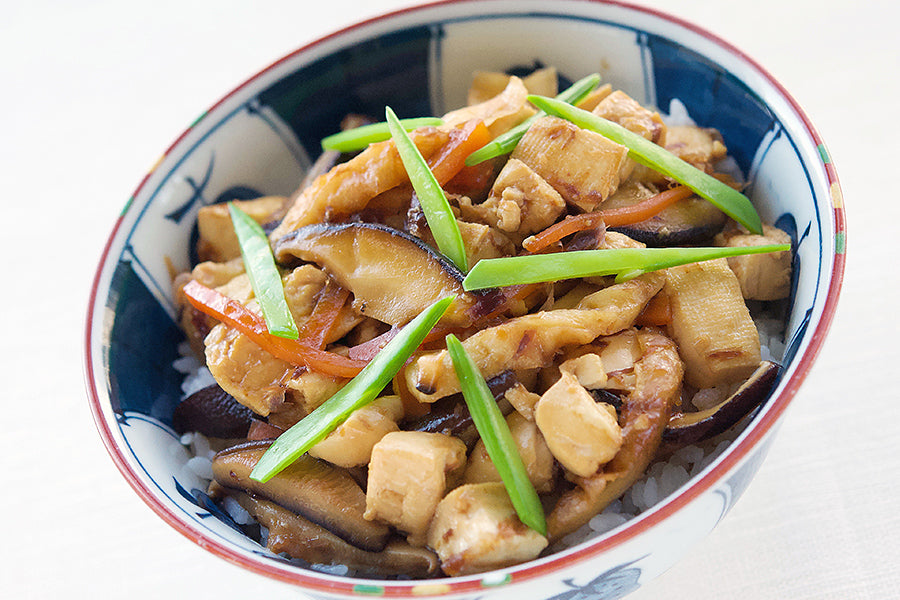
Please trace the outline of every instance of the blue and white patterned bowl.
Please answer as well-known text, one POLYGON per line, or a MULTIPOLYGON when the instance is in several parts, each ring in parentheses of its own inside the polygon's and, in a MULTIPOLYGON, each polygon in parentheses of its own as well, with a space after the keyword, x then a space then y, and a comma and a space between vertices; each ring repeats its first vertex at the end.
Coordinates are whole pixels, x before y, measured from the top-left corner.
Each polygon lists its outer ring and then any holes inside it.
POLYGON ((445 2, 406 10, 358 24, 309 45, 276 62, 219 101, 175 141, 129 199, 107 243, 93 285, 86 326, 86 376, 89 399, 99 432, 117 466, 136 491, 164 520, 205 549, 253 571, 297 585, 316 596, 469 597, 514 593, 521 599, 592 597, 618 598, 665 570, 718 523, 757 471, 785 409, 815 359, 834 312, 844 267, 844 219, 839 185, 825 147, 796 103, 761 67, 727 43, 687 22, 647 9, 599 1, 479 0, 445 2), (606 81, 641 101, 666 109, 673 98, 681 99, 698 124, 718 128, 750 183, 749 194, 766 222, 775 222, 794 236, 796 273, 785 328, 785 368, 769 401, 723 455, 678 491, 627 524, 569 550, 511 568, 480 575, 428 581, 374 581, 320 574, 283 561, 219 520, 202 499, 202 482, 186 467, 187 455, 170 427, 173 408, 181 397, 182 374, 172 366, 184 337, 175 323, 169 269, 188 269, 196 212, 202 205, 227 199, 291 193, 316 155, 320 138, 336 130, 347 112, 380 114, 386 104, 405 116, 439 114, 462 104, 473 70, 503 70, 536 62, 556 66, 570 80, 598 70, 606 81))

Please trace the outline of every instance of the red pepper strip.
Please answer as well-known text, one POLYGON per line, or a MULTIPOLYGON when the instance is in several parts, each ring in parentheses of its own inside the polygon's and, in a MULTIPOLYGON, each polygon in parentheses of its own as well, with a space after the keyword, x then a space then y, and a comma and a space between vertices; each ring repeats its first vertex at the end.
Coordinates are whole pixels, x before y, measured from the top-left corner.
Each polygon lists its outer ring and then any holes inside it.
POLYGON ((443 186, 462 170, 465 165, 465 159, 474 151, 491 141, 491 133, 481 120, 470 120, 458 127, 451 130, 449 140, 428 163, 439 184, 443 186))
POLYGON ((633 205, 614 209, 570 216, 559 222, 554 224, 537 234, 526 239, 523 243, 523 247, 530 252, 537 252, 571 234, 596 228, 604 224, 608 227, 617 227, 641 222, 657 214, 667 207, 679 200, 690 197, 694 192, 688 187, 680 185, 659 193, 633 205))
POLYGON ((307 367, 312 370, 329 375, 347 378, 352 378, 366 366, 366 361, 353 360, 339 355, 314 348, 302 343, 270 334, 262 317, 254 313, 238 302, 192 279, 183 289, 188 301, 198 310, 241 332, 262 348, 278 358, 295 365, 307 367))
POLYGON ((333 280, 329 279, 320 294, 315 307, 303 327, 299 342, 321 350, 325 348, 328 336, 334 328, 340 315, 341 310, 350 294, 349 290, 337 284, 333 280))

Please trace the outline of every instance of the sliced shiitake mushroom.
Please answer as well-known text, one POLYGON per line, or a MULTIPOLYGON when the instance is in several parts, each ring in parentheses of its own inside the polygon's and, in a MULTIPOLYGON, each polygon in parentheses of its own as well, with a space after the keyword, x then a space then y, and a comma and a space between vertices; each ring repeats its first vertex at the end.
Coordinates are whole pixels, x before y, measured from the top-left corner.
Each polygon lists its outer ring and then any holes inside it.
MULTIPOLYGON (((649 219, 631 225, 608 228, 624 234, 651 247, 687 245, 704 243, 721 231, 727 220, 726 215, 708 201, 694 195, 676 202, 649 219)), ((655 195, 658 191, 653 187, 636 182, 626 182, 602 206, 603 210, 614 209, 629 206, 655 195)))
POLYGON ((686 413, 677 413, 672 416, 663 434, 663 444, 669 450, 701 441, 718 435, 728 430, 766 400, 780 370, 780 365, 770 361, 763 361, 753 374, 728 398, 714 407, 701 411, 686 413))
POLYGON ((192 431, 196 431, 210 437, 223 438, 246 438, 254 414, 250 409, 242 405, 217 384, 212 384, 193 393, 177 405, 173 413, 172 422, 173 429, 180 434, 192 431))
MULTIPOLYGON (((459 438, 471 449, 477 441, 479 436, 466 403, 460 392, 441 399, 434 403, 427 414, 417 419, 404 424, 404 429, 412 431, 420 431, 434 433, 441 433, 459 438)), ((487 385, 498 402, 504 417, 513 411, 512 405, 502 399, 504 393, 518 381, 517 376, 513 371, 508 370, 486 381, 487 385)))
POLYGON ((461 282, 464 276, 455 265, 420 240, 402 231, 381 225, 368 223, 310 224, 290 233, 274 243, 275 256, 280 263, 289 265, 299 260, 316 263, 354 294, 354 307, 361 313, 397 327, 406 324, 437 299, 456 294, 457 299, 442 319, 442 324, 468 326, 473 320, 471 312, 480 295, 463 291, 461 282))
POLYGON ((375 552, 367 551, 348 543, 328 530, 289 510, 264 498, 241 491, 211 487, 211 493, 217 496, 227 495, 231 497, 263 526, 268 529, 267 548, 275 554, 285 553, 290 557, 302 559, 312 564, 343 564, 366 575, 381 577, 402 575, 419 579, 435 575, 439 568, 439 559, 433 552, 425 548, 413 547, 404 540, 390 539, 382 551, 375 552))
POLYGON ((212 468, 215 481, 224 487, 242 490, 264 497, 324 527, 346 541, 362 549, 375 552, 382 550, 387 542, 389 530, 386 525, 363 519, 365 504, 365 494, 351 475, 343 470, 306 454, 264 484, 249 478, 251 471, 272 443, 268 441, 245 443, 220 452, 214 457, 212 468))

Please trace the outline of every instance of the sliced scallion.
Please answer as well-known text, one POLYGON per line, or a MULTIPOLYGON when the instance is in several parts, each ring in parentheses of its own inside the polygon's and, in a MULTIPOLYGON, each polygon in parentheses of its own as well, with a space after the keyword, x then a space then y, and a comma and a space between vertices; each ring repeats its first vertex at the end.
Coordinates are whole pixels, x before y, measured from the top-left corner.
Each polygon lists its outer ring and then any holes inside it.
MULTIPOLYGON (((342 152, 353 152, 364 149, 370 144, 391 139, 390 128, 386 122, 365 125, 330 135, 322 139, 321 144, 323 150, 336 150, 342 152)), ((436 117, 421 117, 400 120, 401 126, 408 132, 420 127, 443 125, 443 120, 436 117)))
POLYGON ((693 190, 753 233, 762 235, 762 225, 759 215, 748 198, 740 192, 683 160, 664 148, 632 132, 618 124, 555 99, 539 96, 528 96, 531 102, 549 114, 565 119, 580 127, 597 133, 628 148, 628 156, 635 161, 677 181, 693 190))
POLYGON ((399 120, 390 108, 386 107, 386 117, 392 136, 409 177, 438 248, 447 257, 464 273, 468 270, 464 243, 457 223, 443 190, 420 152, 401 125, 399 120))
POLYGON ((634 248, 574 251, 480 260, 463 280, 463 288, 467 291, 503 286, 543 282, 582 277, 616 275, 618 282, 633 278, 644 273, 675 266, 726 257, 791 250, 791 244, 746 247, 634 248))
MULTIPOLYGON (((544 111, 539 111, 515 127, 496 138, 467 157, 466 164, 472 166, 498 156, 511 153, 533 122, 539 118, 546 115, 544 111)), ((599 85, 600 75, 595 73, 579 80, 555 97, 557 100, 575 105, 599 85)))
POLYGON ((537 493, 529 479, 527 472, 507 424, 483 377, 461 343, 452 333, 446 336, 447 347, 466 403, 473 421, 491 460, 499 473, 521 522, 546 537, 547 527, 543 508, 537 493))
POLYGON ((269 333, 277 336, 296 340, 299 336, 298 330, 285 298, 283 284, 274 260, 268 238, 257 222, 230 201, 227 207, 238 239, 244 263, 253 291, 262 311, 269 333))
POLYGON ((374 400, 377 396, 393 378, 445 312, 454 299, 451 295, 435 302, 399 331, 363 370, 332 397, 277 438, 253 469, 250 476, 255 481, 266 482, 324 438, 347 418, 352 412, 374 400))

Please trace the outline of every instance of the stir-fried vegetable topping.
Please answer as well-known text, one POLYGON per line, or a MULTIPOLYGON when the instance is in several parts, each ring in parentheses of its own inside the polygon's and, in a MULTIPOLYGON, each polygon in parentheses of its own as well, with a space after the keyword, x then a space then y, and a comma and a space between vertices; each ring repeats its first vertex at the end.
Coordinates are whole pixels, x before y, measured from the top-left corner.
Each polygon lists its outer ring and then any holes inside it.
MULTIPOLYGON (((546 116, 545 112, 540 111, 471 154, 466 160, 467 165, 472 166, 501 155, 511 153, 533 122, 542 116, 546 116)), ((557 100, 565 103, 576 104, 597 87, 601 78, 596 73, 583 78, 556 96, 557 100)))
POLYGON ((265 483, 324 438, 354 411, 375 399, 393 378, 445 312, 454 299, 451 295, 435 302, 402 329, 357 376, 324 403, 276 439, 251 472, 250 478, 265 483))
POLYGON ((669 248, 630 248, 590 250, 531 255, 482 260, 474 266, 462 283, 466 291, 502 286, 553 281, 583 277, 616 275, 619 282, 636 277, 644 273, 670 267, 731 256, 784 251, 791 250, 790 244, 781 244, 746 247, 669 248))
POLYGON ((628 155, 632 160, 649 167, 679 182, 693 190, 753 233, 762 234, 761 219, 749 199, 742 193, 691 165, 660 146, 632 132, 618 124, 555 99, 531 95, 528 100, 547 113, 567 120, 580 127, 593 131, 627 147, 629 151, 628 155))
MULTIPOLYGON (((391 133, 387 122, 365 125, 337 133, 326 137, 321 140, 322 150, 335 150, 347 153, 364 149, 370 144, 391 139, 391 133)), ((443 125, 443 120, 436 117, 417 117, 419 118, 401 119, 400 124, 406 132, 420 127, 443 125)))
MULTIPOLYGON (((446 115, 442 126, 432 118, 400 121, 389 107, 383 123, 326 138, 323 163, 334 164, 304 180, 287 208, 279 197, 202 208, 198 217, 197 255, 203 261, 174 279, 178 319, 223 394, 254 413, 244 438, 249 443, 218 453, 213 469, 215 502, 234 497, 262 526, 284 530, 263 542, 275 553, 313 562, 343 563, 355 572, 354 552, 364 555, 359 574, 450 577, 506 568, 552 552, 620 496, 630 494, 621 512, 626 519, 651 506, 639 488, 627 490, 678 446, 665 436, 676 406, 686 414, 682 423, 705 417, 692 409, 750 377, 762 359, 759 324, 783 306, 767 304, 790 297, 792 280, 792 236, 769 223, 760 237, 759 218, 749 200, 715 171, 729 151, 715 129, 666 123, 655 109, 608 85, 580 101, 600 80, 596 74, 574 84, 552 101, 559 79, 553 67, 523 79, 485 72, 469 91, 470 105, 446 115), (348 502, 328 503, 328 516, 351 510, 345 519, 320 516, 322 501, 285 492, 291 477, 310 476, 348 502), (418 570, 393 564, 397 551, 428 563, 418 570), (287 214, 268 241, 257 224, 287 214), (262 314, 274 305, 292 322, 273 325, 262 314), (315 541, 327 534, 341 543, 325 550, 315 541), (294 340, 276 335, 297 320, 294 340), (494 141, 493 134, 542 111, 494 141), (650 140, 659 140, 691 162, 689 165, 650 140), (340 154, 370 145, 355 157, 340 154)), ((728 407, 739 419, 765 398, 728 407)))
POLYGON ((285 298, 282 281, 274 260, 267 236, 257 222, 229 201, 228 209, 239 243, 244 263, 254 294, 258 301, 264 316, 268 330, 272 335, 297 340, 299 333, 285 298))
POLYGON ((439 250, 445 255, 464 273, 468 270, 464 243, 454 216, 443 190, 423 157, 404 129, 393 111, 386 106, 386 117, 393 138, 425 216, 439 250))
POLYGON ((537 493, 530 480, 508 426, 485 380, 459 340, 452 333, 446 336, 447 349, 452 361, 469 412, 491 460, 499 473, 520 520, 525 524, 543 535, 547 535, 547 527, 543 508, 537 493))

